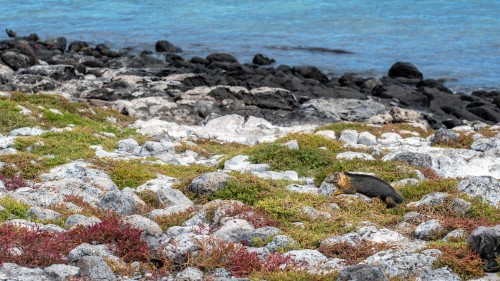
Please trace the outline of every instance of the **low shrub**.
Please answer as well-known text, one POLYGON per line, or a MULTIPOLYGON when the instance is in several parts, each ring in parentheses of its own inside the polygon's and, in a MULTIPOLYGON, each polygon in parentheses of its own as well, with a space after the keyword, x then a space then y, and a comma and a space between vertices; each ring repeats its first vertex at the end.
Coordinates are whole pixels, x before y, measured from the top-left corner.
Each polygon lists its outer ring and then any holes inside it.
POLYGON ((66 255, 69 251, 68 245, 72 241, 68 241, 63 233, 55 233, 15 226, 9 223, 0 225, 0 264, 8 262, 17 264, 21 266, 32 267, 45 267, 54 264, 67 263, 66 255))
POLYGON ((5 186, 8 191, 14 191, 20 188, 24 187, 28 187, 29 185, 25 180, 25 179, 20 176, 16 175, 15 175, 11 177, 1 176, 0 174, 0 181, 4 183, 5 186))
POLYGON ((194 210, 193 208, 190 208, 184 211, 164 216, 158 216, 151 219, 156 222, 164 231, 173 226, 177 226, 180 225, 187 220, 192 217, 194 210))
POLYGON ((85 228, 76 228, 67 232, 67 236, 73 241, 79 242, 77 245, 85 242, 92 243, 106 244, 112 250, 115 255, 122 258, 125 262, 138 261, 147 261, 148 255, 149 257, 147 244, 141 237, 143 230, 134 228, 123 222, 118 217, 112 216, 101 218, 101 222, 85 228))
POLYGON ((428 247, 438 249, 442 252, 433 265, 436 268, 440 268, 445 266, 449 267, 452 271, 460 276, 464 280, 481 277, 485 275, 483 268, 483 263, 481 258, 478 253, 474 252, 465 242, 458 243, 433 243, 428 247))
POLYGON ((278 221, 270 218, 266 212, 260 209, 257 209, 247 205, 234 204, 230 209, 225 212, 225 217, 234 217, 246 220, 250 223, 256 228, 264 227, 267 226, 271 226, 278 227, 279 225, 278 221))
POLYGON ((362 241, 359 245, 354 246, 348 242, 338 242, 340 243, 322 245, 317 249, 326 256, 330 258, 338 258, 345 259, 348 265, 354 265, 364 260, 368 257, 380 251, 390 249, 395 247, 387 243, 378 243, 366 241, 362 241))
POLYGON ((273 192, 277 192, 279 189, 284 187, 283 183, 279 181, 267 180, 263 179, 251 174, 238 174, 229 179, 225 187, 222 189, 209 196, 210 199, 238 200, 246 204, 253 205, 258 201, 262 199, 270 196, 273 192))
POLYGON ((0 206, 4 207, 5 209, 2 215, 3 220, 10 219, 26 219, 27 217, 27 211, 29 210, 30 206, 13 198, 9 196, 5 196, 7 197, 0 198, 0 206))
POLYGON ((113 253, 127 262, 136 261, 147 261, 149 256, 147 243, 141 238, 142 230, 133 228, 113 216, 109 216, 102 219, 100 223, 87 227, 78 227, 62 233, 45 231, 36 228, 34 229, 22 227, 18 227, 8 223, 0 225, 0 263, 11 262, 22 266, 33 267, 44 267, 52 264, 67 263, 66 257, 70 250, 83 243, 88 243, 107 244, 113 253))

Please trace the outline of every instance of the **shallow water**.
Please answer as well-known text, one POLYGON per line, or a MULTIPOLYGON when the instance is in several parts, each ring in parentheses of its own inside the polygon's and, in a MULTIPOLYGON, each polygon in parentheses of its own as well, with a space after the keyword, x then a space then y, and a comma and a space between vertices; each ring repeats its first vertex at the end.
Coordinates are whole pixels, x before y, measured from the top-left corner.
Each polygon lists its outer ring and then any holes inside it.
MULTIPOLYGON (((262 53, 277 60, 278 64, 298 65, 303 64, 315 65, 335 76, 348 72, 356 72, 369 76, 385 74, 395 61, 408 61, 414 63, 423 73, 425 77, 448 79, 447 85, 456 90, 468 91, 479 88, 500 88, 500 0, 446 0, 370 1, 353 0, 333 1, 321 0, 287 1, 278 0, 218 1, 201 0, 185 1, 122 0, 94 1, 83 0, 29 1, 0 0, 4 12, 0 16, 1 27, 13 29, 21 36, 36 32, 43 38, 54 36, 65 36, 70 40, 84 40, 96 43, 106 42, 114 47, 134 47, 138 49, 153 49, 156 40, 166 39, 183 48, 186 56, 205 56, 212 52, 230 52, 243 62, 249 62, 255 53, 262 53), (308 51, 306 47, 317 47, 346 50, 354 54, 339 54, 332 52, 308 51)), ((1 33, 0 39, 7 38, 6 33, 1 33)))

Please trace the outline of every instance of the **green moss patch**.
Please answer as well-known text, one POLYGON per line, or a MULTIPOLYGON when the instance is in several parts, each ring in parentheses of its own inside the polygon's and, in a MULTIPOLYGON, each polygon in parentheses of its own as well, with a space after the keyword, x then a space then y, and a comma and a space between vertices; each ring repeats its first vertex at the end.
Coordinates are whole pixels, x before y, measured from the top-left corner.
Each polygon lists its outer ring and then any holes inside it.
POLYGON ((188 191, 186 185, 195 177, 207 172, 215 171, 217 168, 200 165, 195 165, 185 166, 169 164, 158 164, 144 160, 130 160, 128 161, 122 160, 103 159, 94 162, 96 167, 105 171, 110 175, 113 181, 120 188, 128 187, 135 188, 143 184, 149 180, 156 178, 158 174, 161 174, 174 177, 180 180, 181 183, 176 186, 184 191, 188 191))
POLYGON ((26 204, 16 200, 13 198, 8 196, 6 197, 0 198, 0 205, 5 209, 1 211, 0 212, 0 221, 5 221, 11 219, 26 219, 27 217, 27 211, 29 210, 30 206, 26 204))
POLYGON ((222 199, 227 200, 232 199, 241 201, 246 204, 253 205, 257 202, 265 198, 270 196, 274 193, 283 191, 288 182, 284 181, 266 180, 260 178, 251 174, 242 174, 234 173, 233 177, 228 180, 225 188, 209 196, 210 200, 217 199, 222 199))

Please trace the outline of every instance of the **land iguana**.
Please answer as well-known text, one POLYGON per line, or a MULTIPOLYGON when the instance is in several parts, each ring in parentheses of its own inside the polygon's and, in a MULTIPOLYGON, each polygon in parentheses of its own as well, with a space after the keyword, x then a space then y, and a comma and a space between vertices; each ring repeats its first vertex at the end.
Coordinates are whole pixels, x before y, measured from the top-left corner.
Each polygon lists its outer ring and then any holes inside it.
POLYGON ((376 177, 369 175, 349 173, 350 172, 338 172, 326 177, 324 181, 335 185, 339 189, 334 194, 334 196, 341 194, 352 194, 359 193, 371 197, 378 197, 386 203, 390 208, 396 207, 398 203, 402 203, 403 199, 391 185, 384 181, 376 177))

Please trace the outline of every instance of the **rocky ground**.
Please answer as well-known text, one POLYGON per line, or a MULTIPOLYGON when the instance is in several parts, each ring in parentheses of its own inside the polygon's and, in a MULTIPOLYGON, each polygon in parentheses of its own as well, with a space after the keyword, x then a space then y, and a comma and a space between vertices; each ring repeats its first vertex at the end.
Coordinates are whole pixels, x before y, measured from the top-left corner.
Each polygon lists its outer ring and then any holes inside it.
MULTIPOLYGON (((311 67, 263 67, 267 58, 257 56, 253 64, 242 64, 223 54, 185 60, 169 52, 166 62, 146 53, 131 57, 99 45, 94 48, 83 42, 73 42, 67 50, 63 39, 42 41, 33 37, 1 42, 0 147, 0 280, 376 280, 499 280, 500 228, 500 130, 495 92, 455 96, 437 81, 427 80, 410 64, 395 64, 387 77, 366 79, 344 74, 337 82, 311 67), (389 181, 405 200, 392 210, 377 198, 369 198, 361 194, 333 196, 337 187, 324 181, 326 176, 341 171, 368 173, 389 181)), ((157 51, 179 52, 178 48, 159 41, 157 51)))

